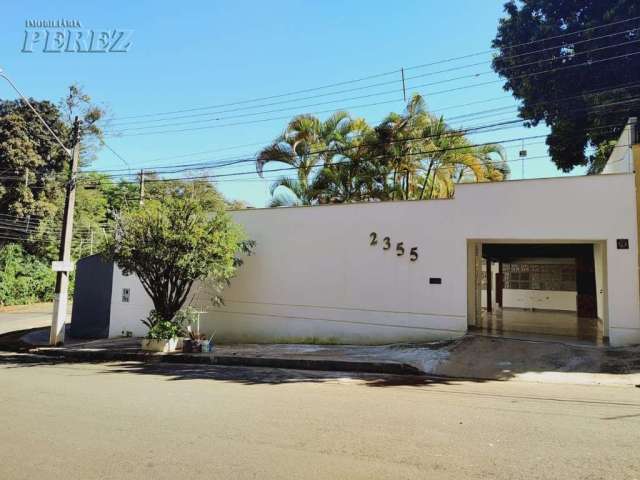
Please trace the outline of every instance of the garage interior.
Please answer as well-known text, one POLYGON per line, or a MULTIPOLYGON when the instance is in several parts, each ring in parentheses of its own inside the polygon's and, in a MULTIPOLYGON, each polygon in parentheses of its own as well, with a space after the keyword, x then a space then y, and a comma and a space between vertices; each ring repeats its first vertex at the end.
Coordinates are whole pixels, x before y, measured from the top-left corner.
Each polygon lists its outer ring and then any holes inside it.
POLYGON ((541 335, 601 344, 604 340, 604 289, 602 245, 587 243, 574 244, 512 243, 482 243, 475 262, 476 308, 476 318, 471 326, 473 330, 492 335, 541 335))

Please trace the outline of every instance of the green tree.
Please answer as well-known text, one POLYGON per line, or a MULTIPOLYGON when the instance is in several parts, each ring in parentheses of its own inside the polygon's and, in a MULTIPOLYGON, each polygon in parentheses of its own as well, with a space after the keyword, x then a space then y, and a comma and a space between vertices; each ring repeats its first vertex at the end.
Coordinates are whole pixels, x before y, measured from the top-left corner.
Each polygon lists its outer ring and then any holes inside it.
POLYGON ((411 184, 421 164, 422 153, 430 143, 431 138, 422 138, 431 134, 431 125, 438 121, 427 112, 425 101, 422 96, 416 94, 411 97, 407 104, 405 111, 401 115, 392 111, 375 129, 375 140, 371 152, 377 158, 377 162, 387 166, 392 176, 392 199, 411 199, 411 184))
POLYGON ((312 125, 303 136, 299 116, 290 122, 283 136, 259 154, 257 164, 259 173, 266 161, 280 161, 297 168, 297 177, 283 176, 271 185, 271 206, 305 205, 367 201, 382 201, 402 199, 446 198, 453 195, 454 184, 469 181, 479 182, 504 180, 509 173, 504 150, 498 145, 475 146, 461 133, 447 126, 443 118, 437 118, 428 112, 423 98, 417 94, 410 98, 403 114, 391 113, 372 130, 362 118, 353 120, 344 112, 338 112, 325 122, 305 116, 304 125, 312 125), (322 131, 324 136, 308 133, 322 131), (314 141, 307 144, 309 137, 314 141), (338 133, 333 132, 337 125, 338 133))
POLYGON ((271 162, 278 162, 295 168, 297 175, 295 179, 285 175, 274 182, 271 188, 273 199, 270 206, 293 205, 310 205, 316 200, 317 188, 313 181, 314 171, 318 164, 328 166, 337 155, 340 148, 348 144, 350 136, 360 129, 365 128, 362 120, 351 118, 347 112, 339 111, 323 121, 312 115, 305 114, 294 117, 287 125, 282 135, 277 138, 274 143, 264 148, 258 155, 256 162, 257 171, 261 176, 265 165, 271 162))
POLYGON ((184 304, 196 280, 205 282, 215 292, 212 299, 216 304, 221 301, 220 292, 229 281, 242 261, 238 254, 250 253, 252 242, 246 241, 243 233, 224 210, 224 203, 218 200, 213 206, 195 196, 178 193, 165 197, 162 201, 154 199, 145 201, 144 208, 136 208, 123 212, 115 218, 116 233, 104 245, 104 255, 116 262, 125 274, 135 273, 153 302, 155 311, 164 320, 170 321, 184 304))
MULTIPOLYGON (((62 208, 64 200, 64 184, 67 178, 69 164, 67 155, 23 100, 0 101, 0 176, 4 177, 0 185, 0 210, 5 215, 0 223, 0 233, 10 233, 12 237, 23 237, 31 241, 26 244, 29 251, 43 255, 56 255, 58 239, 56 233, 62 221, 62 208), (38 226, 38 231, 31 239, 34 228, 21 232, 19 227, 26 224, 27 218, 31 227, 38 226)), ((84 93, 81 87, 72 84, 67 95, 57 106, 50 102, 30 99, 30 102, 65 145, 70 145, 71 125, 76 115, 80 120, 81 161, 84 166, 90 162, 102 133, 99 125, 105 111, 91 102, 91 98, 84 93)), ((83 202, 79 200, 78 205, 82 208, 83 202)), ((8 241, 0 239, 0 244, 8 241)))
POLYGON ((20 244, 6 244, 0 247, 0 305, 7 305, 31 303, 38 301, 51 301, 53 296, 55 276, 48 263, 43 261, 36 257, 25 252, 20 244))
POLYGON ((640 15, 640 3, 636 0, 598 1, 552 0, 512 0, 505 4, 506 15, 499 23, 497 34, 492 45, 500 51, 493 61, 493 69, 506 80, 504 87, 522 102, 518 112, 530 127, 543 122, 552 129, 547 141, 552 159, 560 170, 567 172, 579 165, 592 165, 597 156, 585 154, 586 147, 595 147, 618 138, 629 117, 639 115, 640 107, 637 97, 640 78, 640 56, 622 56, 636 52, 640 35, 637 21, 606 25, 640 15))
MULTIPOLYGON (((0 186, 0 211, 22 219, 28 215, 48 216, 55 213, 60 196, 59 191, 60 174, 63 170, 68 157, 23 100, 0 101, 0 174, 4 177, 0 186)), ((60 113, 56 106, 47 101, 33 102, 34 107, 62 140, 69 138, 69 127, 62 121, 60 113)))
POLYGON ((504 168, 506 157, 503 149, 497 145, 476 146, 463 134, 449 127, 442 117, 436 117, 428 112, 424 99, 417 93, 410 98, 403 114, 392 113, 375 128, 377 138, 374 143, 373 155, 380 157, 379 162, 388 166, 391 172, 393 199, 447 198, 453 195, 454 184, 464 181, 482 182, 487 181, 502 181, 506 176, 497 174, 497 161, 504 168))

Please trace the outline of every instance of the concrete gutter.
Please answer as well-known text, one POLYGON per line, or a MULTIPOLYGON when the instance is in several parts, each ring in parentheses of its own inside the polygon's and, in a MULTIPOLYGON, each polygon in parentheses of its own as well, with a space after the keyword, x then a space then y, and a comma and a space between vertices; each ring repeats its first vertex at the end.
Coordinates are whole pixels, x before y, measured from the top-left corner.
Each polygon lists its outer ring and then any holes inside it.
POLYGON ((308 370, 331 371, 404 375, 422 375, 422 371, 410 365, 402 363, 389 361, 365 361, 326 359, 302 358, 286 358, 231 355, 173 353, 128 352, 115 350, 101 350, 58 348, 35 348, 29 349, 29 353, 41 357, 47 357, 68 362, 102 362, 125 361, 155 362, 189 364, 197 364, 237 366, 263 367, 308 370))
POLYGON ((419 375, 440 378, 474 380, 519 380, 533 382, 639 386, 640 382, 640 346, 618 348, 516 338, 490 337, 471 334, 453 341, 421 344, 400 344, 376 346, 348 345, 268 344, 217 345, 213 354, 166 353, 151 353, 140 350, 140 338, 122 338, 91 340, 79 340, 70 338, 64 347, 49 347, 46 329, 27 332, 21 336, 12 333, 11 339, 21 345, 16 349, 4 348, 6 335, 0 336, 0 349, 26 352, 51 361, 90 362, 134 361, 260 367, 402 375, 419 375))

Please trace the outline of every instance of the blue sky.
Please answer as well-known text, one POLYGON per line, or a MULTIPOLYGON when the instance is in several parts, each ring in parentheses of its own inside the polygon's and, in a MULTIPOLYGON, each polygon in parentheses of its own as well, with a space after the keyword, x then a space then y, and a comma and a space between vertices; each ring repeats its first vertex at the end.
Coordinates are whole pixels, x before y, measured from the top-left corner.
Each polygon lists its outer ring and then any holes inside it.
MULTIPOLYGON (((73 81, 82 85, 95 101, 107 105, 115 125, 119 117, 206 107, 311 88, 488 50, 502 12, 502 0, 405 1, 398 4, 386 1, 289 1, 129 2, 9 2, 4 5, 0 25, 0 65, 25 93, 39 99, 59 99, 73 81), (60 18, 79 20, 85 29, 133 29, 132 45, 128 53, 22 53, 26 20, 55 20, 60 18)), ((282 130, 286 117, 305 112, 316 112, 348 107, 349 111, 374 123, 391 111, 403 110, 400 75, 390 75, 355 84, 250 104, 178 114, 184 118, 155 123, 164 124, 210 120, 206 122, 160 129, 203 128, 180 133, 146 134, 154 129, 129 130, 106 140, 135 169, 252 155, 282 130), (297 98, 394 80, 394 84, 293 102, 297 98), (243 107, 241 111, 196 117, 188 114, 212 112, 243 107), (258 107, 275 101, 288 101, 274 106, 258 107), (288 108, 277 113, 256 113, 288 108), (369 98, 348 99, 371 94, 369 98), (387 102, 373 107, 370 103, 387 102)), ((407 76, 426 75, 407 82, 409 93, 423 93, 430 109, 449 118, 489 109, 517 105, 508 92, 502 91, 501 82, 479 85, 499 78, 490 71, 490 53, 466 59, 407 71, 407 76), (477 78, 455 80, 451 78, 479 73, 477 78), (437 82, 443 83, 417 88, 413 86, 437 82), (461 66, 480 62, 484 64, 465 68, 461 66), (436 92, 464 87, 446 94, 436 92), (458 68, 449 72, 433 72, 458 68)), ((261 207, 267 200, 269 182, 253 175, 219 181, 218 186, 227 197, 244 200, 261 207)), ((478 143, 545 134, 546 128, 527 129, 519 127, 497 132, 470 135, 478 143)), ((548 158, 535 158, 525 163, 525 178, 559 175, 548 158)), ((450 120, 453 126, 471 126, 515 119, 515 114, 509 111, 479 118, 450 120)), ((104 148, 91 168, 104 169, 124 168, 123 162, 104 148)), ((541 157, 547 153, 542 139, 524 141, 529 157, 541 157)), ((215 174, 253 170, 249 163, 216 170, 215 174)), ((522 142, 505 143, 510 160, 516 159, 522 142)), ((14 94, 4 82, 0 84, 0 98, 14 98, 14 94)), ((521 178, 521 164, 511 161, 512 178, 521 178)), ((163 116, 127 120, 155 120, 163 116)), ((129 128, 152 124, 131 124, 129 128)))

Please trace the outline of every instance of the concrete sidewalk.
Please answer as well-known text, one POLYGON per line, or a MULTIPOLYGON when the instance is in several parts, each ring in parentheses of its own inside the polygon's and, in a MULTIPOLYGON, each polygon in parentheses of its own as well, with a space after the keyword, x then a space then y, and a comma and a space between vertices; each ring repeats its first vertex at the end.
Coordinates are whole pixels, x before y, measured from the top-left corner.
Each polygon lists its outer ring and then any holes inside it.
POLYGON ((28 349, 29 353, 63 359, 67 361, 135 361, 204 364, 284 368, 297 369, 392 374, 407 374, 418 375, 423 373, 420 369, 388 356, 382 355, 381 347, 297 345, 288 344, 266 345, 249 344, 241 345, 216 345, 212 353, 184 353, 180 352, 164 353, 146 352, 140 349, 140 338, 123 338, 82 341, 68 338, 63 347, 48 347, 48 329, 31 331, 23 336, 21 341, 32 346, 28 349))
POLYGON ((213 353, 188 354, 184 353, 151 353, 140 350, 140 339, 134 338, 100 339, 91 341, 68 339, 63 347, 47 347, 48 328, 29 332, 21 337, 22 344, 32 346, 26 349, 31 354, 43 355, 67 361, 135 361, 253 366, 297 369, 419 375, 487 380, 518 380, 561 383, 623 385, 640 385, 640 346, 617 348, 576 345, 553 341, 526 340, 500 337, 490 337, 471 334, 454 341, 412 345, 404 344, 377 346, 274 344, 217 345, 213 353))

